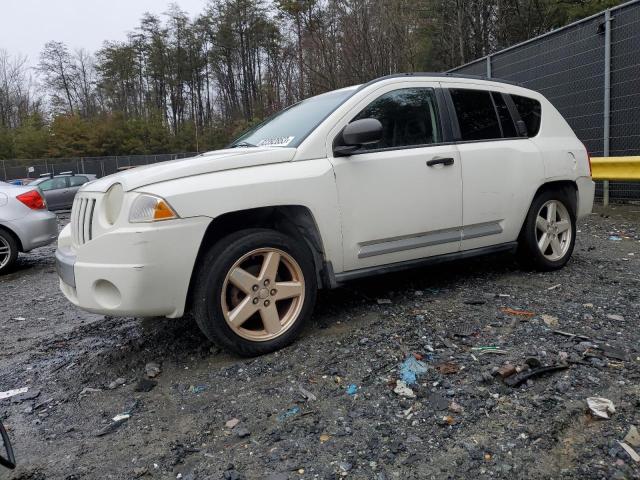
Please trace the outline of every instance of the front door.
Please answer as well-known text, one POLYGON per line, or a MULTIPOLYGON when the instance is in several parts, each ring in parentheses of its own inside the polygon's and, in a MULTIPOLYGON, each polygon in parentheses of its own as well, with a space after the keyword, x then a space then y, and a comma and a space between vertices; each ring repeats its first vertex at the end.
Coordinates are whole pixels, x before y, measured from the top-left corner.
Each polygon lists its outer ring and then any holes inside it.
POLYGON ((462 194, 460 158, 456 146, 443 144, 442 130, 435 90, 439 84, 419 81, 401 87, 390 85, 378 89, 363 100, 331 134, 335 137, 348 122, 365 118, 376 118, 383 124, 383 138, 379 143, 365 147, 350 156, 330 158, 335 171, 341 214, 345 271, 411 260, 436 255, 459 251, 462 220, 462 194))

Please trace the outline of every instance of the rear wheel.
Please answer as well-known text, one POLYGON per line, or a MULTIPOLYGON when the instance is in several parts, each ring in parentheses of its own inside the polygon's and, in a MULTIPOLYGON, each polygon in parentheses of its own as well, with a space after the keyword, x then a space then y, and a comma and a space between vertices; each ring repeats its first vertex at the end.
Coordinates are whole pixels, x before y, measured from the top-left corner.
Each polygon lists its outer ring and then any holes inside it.
POLYGON ((561 268, 568 262, 574 249, 575 241, 576 224, 574 203, 567 190, 548 190, 541 193, 535 198, 528 213, 519 242, 518 252, 521 263, 528 267, 543 271, 549 271, 561 268))
POLYGON ((312 257, 306 246, 281 233, 265 229, 252 229, 238 232, 223 239, 213 246, 204 257, 196 279, 193 310, 198 324, 207 337, 225 348, 242 355, 251 356, 272 352, 289 344, 298 336, 305 322, 311 314, 316 296, 317 284, 312 257))
POLYGON ((9 271, 15 264, 18 254, 18 246, 12 235, 1 229, 0 230, 0 274, 3 274, 9 271))

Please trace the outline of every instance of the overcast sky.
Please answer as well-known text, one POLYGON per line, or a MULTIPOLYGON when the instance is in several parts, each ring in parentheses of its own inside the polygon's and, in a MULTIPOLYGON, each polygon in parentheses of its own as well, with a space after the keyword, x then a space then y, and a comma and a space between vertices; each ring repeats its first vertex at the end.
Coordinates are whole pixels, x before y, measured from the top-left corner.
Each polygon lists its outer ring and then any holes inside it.
POLYGON ((5 49, 13 56, 19 54, 28 56, 30 65, 35 66, 38 62, 40 52, 47 41, 53 40, 65 42, 72 50, 79 48, 85 48, 93 53, 101 47, 104 40, 122 40, 126 38, 126 34, 136 28, 144 12, 160 14, 166 11, 170 3, 176 3, 192 17, 202 12, 208 0, 24 0, 0 0, 0 49, 5 49))

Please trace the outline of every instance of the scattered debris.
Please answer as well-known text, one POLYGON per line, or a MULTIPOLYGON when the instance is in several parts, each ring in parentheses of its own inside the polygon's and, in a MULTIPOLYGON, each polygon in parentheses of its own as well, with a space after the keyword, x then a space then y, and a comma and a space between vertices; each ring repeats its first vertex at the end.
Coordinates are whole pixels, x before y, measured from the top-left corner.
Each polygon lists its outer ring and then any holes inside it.
POLYGON ((0 392, 0 400, 6 399, 21 394, 28 392, 29 388, 30 387, 22 387, 24 388, 15 389, 3 392, 0 392))
POLYGON ((96 432, 95 435, 97 437, 101 437, 109 434, 114 432, 123 424, 127 422, 130 417, 128 414, 119 415, 114 417, 113 421, 108 424, 96 432))
POLYGON ((434 367, 438 370, 438 372, 444 375, 454 374, 458 373, 461 369, 462 368, 458 365, 452 362, 445 362, 438 364, 434 367))
POLYGON ((197 394, 201 393, 205 391, 207 387, 203 385, 191 385, 189 389, 190 393, 197 394))
POLYGON ((21 403, 27 401, 36 399, 41 394, 40 390, 36 389, 32 389, 32 390, 12 396, 11 401, 13 403, 21 403))
POLYGON ((145 369, 146 376, 149 378, 154 378, 158 376, 161 372, 161 368, 159 364, 155 362, 151 362, 146 364, 145 369))
POLYGON ((397 380, 396 382, 396 386, 394 389, 394 393, 395 393, 403 397, 410 398, 415 398, 416 396, 414 392, 411 388, 409 388, 405 382, 401 380, 397 380))
POLYGON ((358 389, 357 385, 353 384, 351 384, 347 387, 346 392, 347 394, 351 396, 355 395, 357 393, 358 389))
POLYGON ((478 355, 491 354, 505 354, 509 353, 504 349, 500 349, 496 346, 484 346, 480 347, 474 347, 470 350, 477 352, 478 352, 478 355))
POLYGON ((517 373, 517 369, 515 365, 509 364, 507 364, 499 368, 498 373, 502 379, 507 378, 517 373))
POLYGON ((545 366, 534 369, 528 371, 522 372, 514 376, 505 379, 506 384, 512 387, 516 387, 530 379, 539 376, 550 373, 567 369, 570 365, 564 365, 555 365, 545 366))
POLYGON ((552 286, 546 289, 547 291, 551 291, 556 289, 560 287, 561 287, 562 284, 558 284, 553 286, 552 286))
POLYGON ((556 334, 572 338, 576 338, 587 341, 591 340, 590 337, 585 336, 577 334, 575 334, 559 330, 553 330, 552 332, 556 334))
POLYGON ((233 429, 233 433, 239 438, 245 438, 251 435, 250 431, 245 427, 241 425, 238 425, 233 429))
POLYGON ((500 309, 503 313, 516 316, 528 317, 532 317, 536 314, 533 312, 522 310, 513 309, 508 307, 504 307, 500 309))
POLYGON ((608 399, 601 397, 588 397, 587 402, 588 406, 592 414, 597 417, 605 419, 610 419, 609 415, 615 413, 615 407, 612 401, 608 399))
POLYGON ((620 241, 623 239, 620 237, 615 235, 611 235, 610 237, 609 235, 609 240, 612 241, 620 241))
POLYGON ((454 401, 452 401, 449 405, 448 409, 453 413, 457 413, 459 414, 463 412, 464 410, 464 408, 459 404, 454 401))
POLYGON ((229 429, 232 429, 236 427, 240 422, 240 420, 236 418, 232 418, 225 423, 225 427, 229 429))
POLYGON ((544 323, 549 327, 557 327, 559 323, 559 322, 558 318, 550 315, 543 314, 541 317, 544 323))
POLYGON ((85 387, 80 393, 79 395, 80 397, 88 395, 92 393, 98 393, 102 391, 103 390, 89 387, 85 387))
POLYGON ((623 322, 625 320, 623 316, 622 315, 614 314, 607 314, 606 317, 607 318, 611 320, 623 322))
POLYGON ((312 393, 301 386, 299 386, 299 390, 300 392, 306 400, 311 401, 316 401, 317 399, 317 397, 312 393))
POLYGON ((624 439, 624 441, 634 447, 640 447, 640 434, 636 426, 631 426, 627 434, 624 439))
POLYGON ((636 462, 636 463, 640 463, 640 455, 631 447, 625 443, 623 442, 618 441, 618 444, 625 450, 632 460, 636 462))
POLYGON ((279 415, 278 415, 277 419, 280 421, 283 421, 287 419, 300 413, 301 409, 297 406, 295 406, 290 409, 286 411, 279 415))
POLYGON ((392 302, 390 299, 382 298, 381 299, 377 299, 377 304, 379 305, 383 305, 392 304, 392 302))
POLYGON ((117 378, 117 379, 113 381, 109 384, 107 388, 110 390, 113 390, 120 386, 124 385, 126 382, 127 381, 123 378, 117 378))
POLYGON ((319 438, 320 442, 323 443, 324 443, 331 439, 330 435, 326 434, 321 434, 319 438))
POLYGON ((428 370, 428 366, 423 362, 419 360, 413 355, 407 355, 407 356, 401 365, 400 370, 401 378, 405 385, 412 385, 416 383, 419 376, 425 374, 428 370))

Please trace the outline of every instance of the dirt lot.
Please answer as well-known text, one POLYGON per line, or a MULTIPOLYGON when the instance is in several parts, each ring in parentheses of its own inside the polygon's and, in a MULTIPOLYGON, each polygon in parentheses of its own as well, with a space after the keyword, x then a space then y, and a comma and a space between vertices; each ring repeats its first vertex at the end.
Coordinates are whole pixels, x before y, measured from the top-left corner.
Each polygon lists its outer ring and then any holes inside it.
POLYGON ((50 246, 22 259, 17 272, 0 279, 0 391, 29 386, 28 394, 0 401, 0 414, 14 441, 19 467, 14 473, 0 472, 0 478, 27 479, 133 478, 232 479, 332 479, 523 478, 640 479, 640 468, 619 445, 633 424, 640 427, 640 206, 626 206, 598 212, 582 223, 573 259, 563 271, 547 274, 521 272, 508 255, 376 278, 320 295, 314 319, 299 342, 283 351, 256 359, 243 359, 218 351, 200 334, 193 322, 184 320, 115 318, 86 314, 67 303, 58 290, 50 246), (418 357, 428 368, 407 391, 397 387, 403 360, 418 357), (569 367, 512 386, 505 363, 523 369, 522 375, 543 364, 569 367), (609 419, 596 420, 588 412, 587 397, 610 398, 616 410, 609 419), (139 384, 150 361, 161 368, 153 383, 139 384), (126 412, 131 416, 118 425, 111 418, 126 412), (567 337, 552 330, 574 333, 584 337, 567 337))

